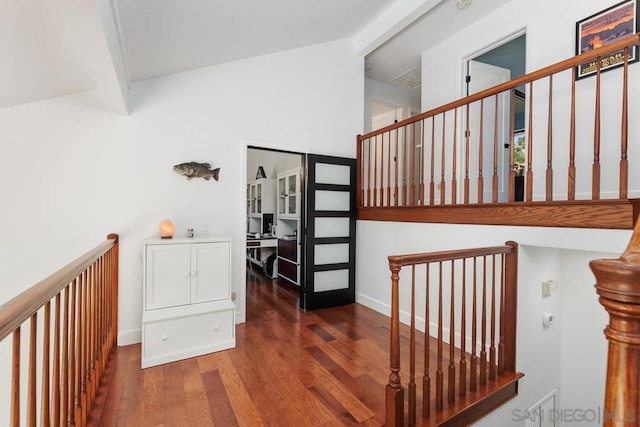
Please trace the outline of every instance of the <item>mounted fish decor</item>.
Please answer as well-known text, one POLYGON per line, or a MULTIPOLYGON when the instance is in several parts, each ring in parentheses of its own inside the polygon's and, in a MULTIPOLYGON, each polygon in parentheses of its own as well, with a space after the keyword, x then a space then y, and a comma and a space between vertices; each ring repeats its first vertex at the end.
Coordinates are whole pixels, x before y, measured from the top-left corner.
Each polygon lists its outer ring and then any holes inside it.
POLYGON ((186 176, 188 180, 194 178, 201 177, 208 180, 213 177, 217 182, 218 180, 220 168, 212 169, 210 164, 206 163, 188 162, 189 163, 184 163, 173 166, 173 170, 181 175, 186 176))

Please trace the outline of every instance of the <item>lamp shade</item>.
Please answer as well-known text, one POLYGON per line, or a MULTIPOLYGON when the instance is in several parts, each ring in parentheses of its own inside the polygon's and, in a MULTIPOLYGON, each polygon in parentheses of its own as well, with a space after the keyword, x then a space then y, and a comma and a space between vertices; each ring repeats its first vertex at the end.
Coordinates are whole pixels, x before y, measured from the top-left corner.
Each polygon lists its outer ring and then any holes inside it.
POLYGON ((160 232, 162 238, 172 238, 174 234, 174 226, 171 220, 167 219, 165 219, 160 222, 159 228, 160 232))

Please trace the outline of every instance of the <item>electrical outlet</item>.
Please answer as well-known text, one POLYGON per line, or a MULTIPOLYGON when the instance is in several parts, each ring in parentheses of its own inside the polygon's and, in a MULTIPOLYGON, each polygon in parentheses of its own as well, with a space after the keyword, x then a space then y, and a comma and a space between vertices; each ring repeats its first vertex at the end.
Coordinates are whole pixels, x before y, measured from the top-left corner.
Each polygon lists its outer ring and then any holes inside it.
POLYGON ((234 301, 236 300, 237 296, 236 292, 232 292, 231 295, 231 300, 234 301))
POLYGON ((209 223, 204 222, 206 223, 202 223, 202 230, 203 234, 209 234, 210 229, 209 228, 209 223))

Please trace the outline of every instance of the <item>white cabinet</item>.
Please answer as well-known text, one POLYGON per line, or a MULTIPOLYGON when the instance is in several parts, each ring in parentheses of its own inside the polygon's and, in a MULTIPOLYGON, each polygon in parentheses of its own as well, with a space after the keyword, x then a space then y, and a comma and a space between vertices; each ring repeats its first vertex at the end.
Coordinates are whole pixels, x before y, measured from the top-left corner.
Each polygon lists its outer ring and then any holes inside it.
POLYGON ((248 183, 248 211, 249 215, 259 215, 265 213, 275 213, 275 179, 262 178, 248 183))
POLYGON ((277 252, 278 264, 278 277, 295 285, 300 285, 300 261, 301 255, 298 237, 301 233, 300 224, 300 206, 301 198, 300 179, 301 169, 298 168, 277 174, 278 188, 278 209, 277 226, 278 248, 277 252))
POLYGON ((278 218, 281 219, 287 219, 285 218, 295 219, 299 218, 300 214, 300 168, 295 169, 277 174, 278 190, 278 218))
POLYGON ((144 268, 143 272, 144 292, 142 327, 142 368, 170 362, 229 348, 235 347, 235 306, 231 300, 231 240, 227 238, 176 238, 146 240, 143 245, 144 268))

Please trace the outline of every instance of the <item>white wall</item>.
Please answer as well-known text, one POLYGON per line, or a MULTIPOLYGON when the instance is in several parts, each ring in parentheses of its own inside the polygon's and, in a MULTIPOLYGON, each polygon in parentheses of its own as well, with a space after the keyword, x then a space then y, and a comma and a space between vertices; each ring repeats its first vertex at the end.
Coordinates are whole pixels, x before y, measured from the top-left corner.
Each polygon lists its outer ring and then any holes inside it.
POLYGON ((353 40, 344 40, 138 82, 130 93, 131 114, 127 117, 108 114, 94 108, 91 94, 60 98, 0 110, 1 148, 4 161, 0 173, 1 223, 5 226, 0 247, 0 304, 102 241, 110 231, 121 234, 120 323, 120 343, 139 342, 141 310, 141 240, 156 235, 158 223, 165 217, 173 220, 178 234, 185 234, 188 227, 202 233, 202 223, 209 223, 213 234, 233 237, 233 290, 239 293, 240 319, 244 320, 244 237, 246 169, 246 143, 332 155, 355 156, 355 135, 362 132, 363 59, 354 54, 353 40), (188 181, 171 170, 172 165, 191 160, 206 162, 221 168, 219 182, 196 179, 188 181))

